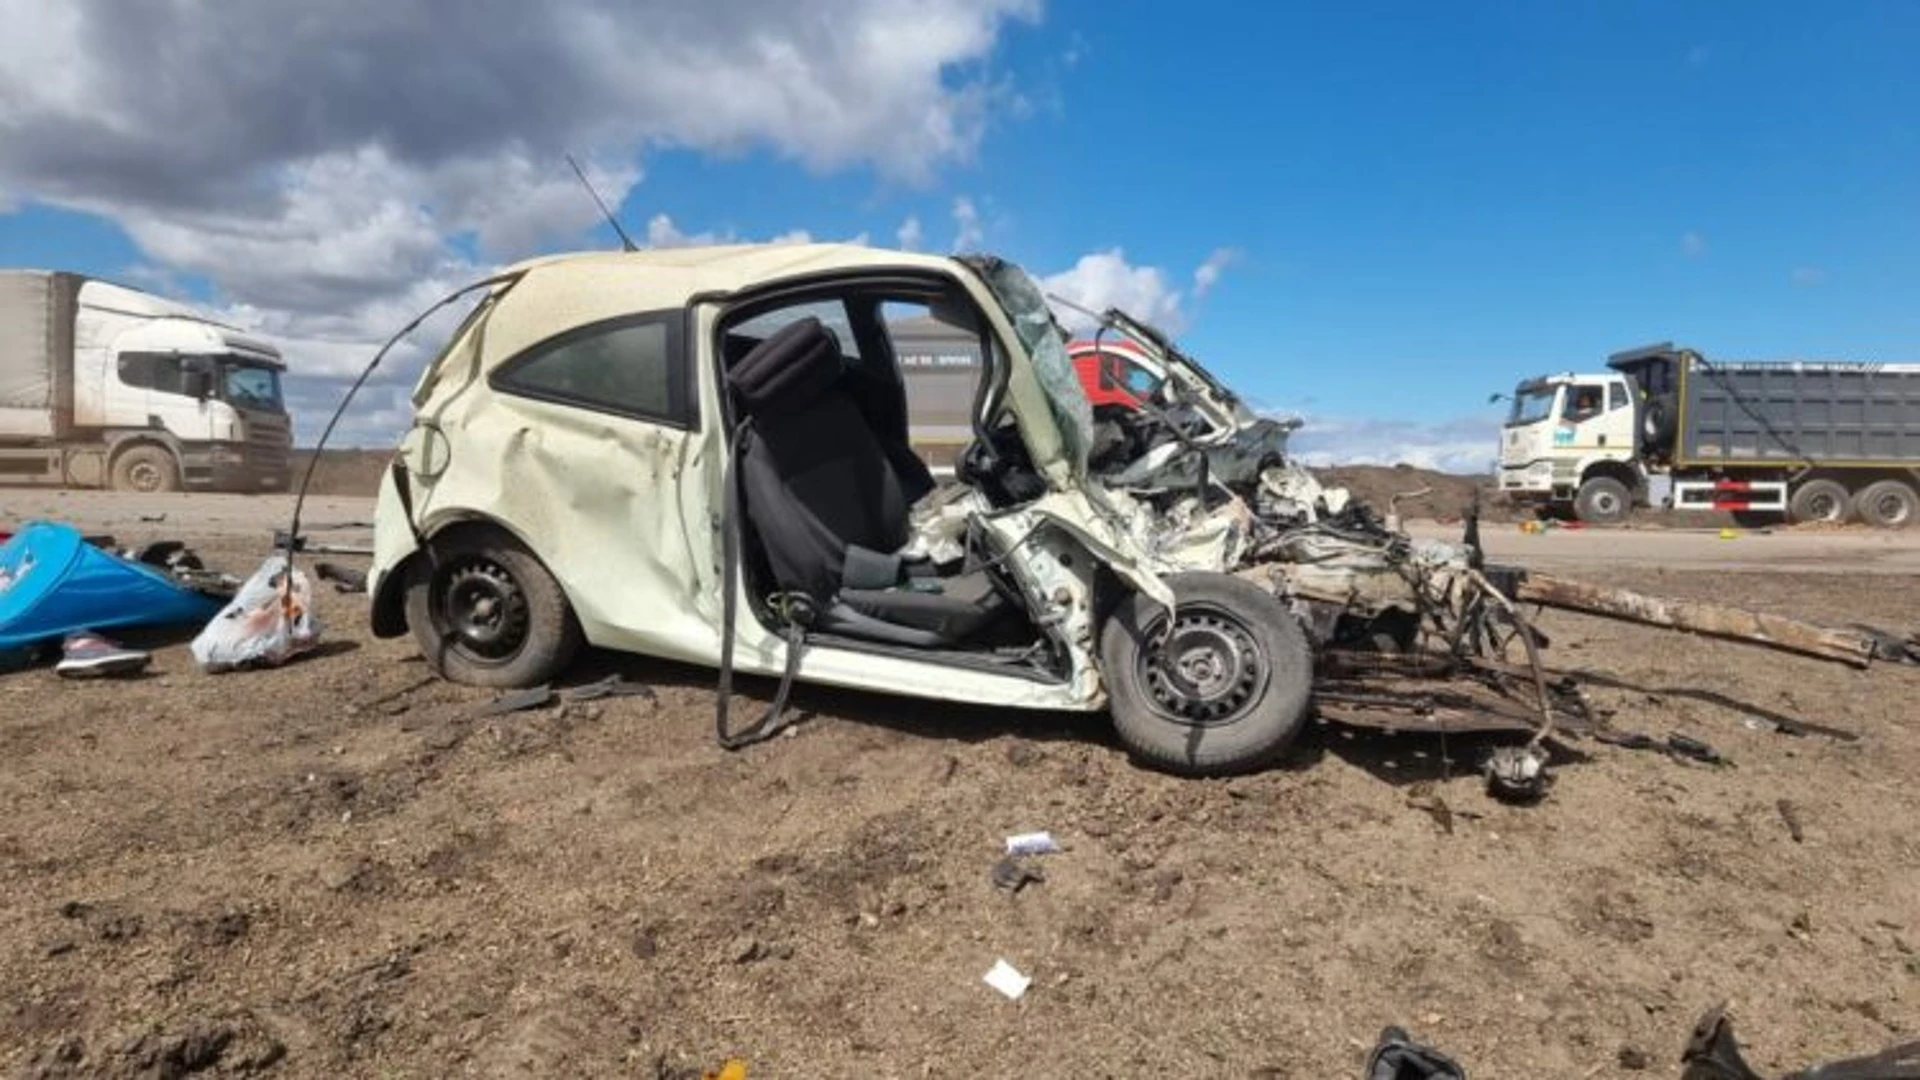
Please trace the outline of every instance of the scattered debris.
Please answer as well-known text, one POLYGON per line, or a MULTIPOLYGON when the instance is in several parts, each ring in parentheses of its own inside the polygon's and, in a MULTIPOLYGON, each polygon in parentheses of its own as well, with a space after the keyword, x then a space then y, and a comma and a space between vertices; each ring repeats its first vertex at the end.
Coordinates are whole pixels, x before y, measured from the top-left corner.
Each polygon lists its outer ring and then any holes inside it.
POLYGON ((211 616, 218 603, 178 583, 160 570, 89 543, 74 527, 58 523, 36 522, 27 524, 0 548, 0 653, 54 643, 73 633, 130 627, 196 624, 211 616))
POLYGON ((330 562, 320 562, 315 565, 315 573, 320 579, 334 583, 337 592, 344 594, 364 593, 367 589, 367 576, 365 572, 330 562))
POLYGON ((1533 802, 1543 797, 1550 782, 1545 753, 1535 746, 1499 746, 1490 755, 1485 767, 1488 790, 1491 795, 1504 801, 1517 802, 1533 802))
POLYGON ((1057 853, 1062 850, 1050 833, 1046 831, 1009 835, 1005 840, 1007 854, 1011 856, 1048 854, 1057 853))
POLYGON ((1796 843, 1804 842, 1804 829, 1796 805, 1791 801, 1785 798, 1780 798, 1776 804, 1776 808, 1792 839, 1796 843))
POLYGON ((484 717, 500 716, 522 711, 527 711, 550 706, 558 700, 551 685, 543 684, 535 687, 503 694, 481 709, 478 715, 484 717))
POLYGON ((1010 1000, 1020 1000, 1031 984, 1031 979, 1021 973, 1004 959, 999 959, 983 977, 984 982, 1010 1000))
POLYGON ((747 1064, 743 1059, 732 1058, 725 1061, 718 1071, 702 1072, 702 1080, 748 1080, 747 1064))
POLYGON ((627 681, 622 675, 614 674, 593 682, 574 688, 567 692, 566 699, 573 702, 582 702, 614 697, 638 697, 657 701, 657 694, 651 686, 627 681))
POLYGON ((1363 1080, 1467 1080, 1467 1073, 1457 1062, 1433 1048, 1414 1042, 1406 1031, 1396 1026, 1389 1026, 1383 1030, 1367 1060, 1363 1080))
POLYGON ((164 523, 168 516, 165 512, 152 515, 141 515, 138 520, 142 523, 164 523))
POLYGON ((1018 857, 1008 856, 997 861, 991 870, 990 877, 993 884, 997 887, 1015 894, 1030 884, 1042 884, 1046 880, 1043 873, 1021 861, 1018 857))
POLYGON ((190 644, 193 656, 204 671, 215 672, 261 667, 275 667, 318 646, 321 628, 313 607, 310 581, 304 573, 290 566, 286 555, 278 554, 269 557, 233 598, 190 644))
POLYGON ((1617 1054, 1616 1059, 1621 1069, 1628 1071, 1643 1071, 1651 1067, 1651 1057, 1647 1052, 1635 1046, 1625 1045, 1620 1048, 1617 1054))
POLYGON ((1675 733, 1662 740, 1641 732, 1623 732, 1608 730, 1596 730, 1592 734, 1597 741, 1623 749, 1660 751, 1676 759, 1685 759, 1716 766, 1731 767, 1734 763, 1704 741, 1675 733))
MULTIPOLYGON (((1697 1023, 1680 1059, 1685 1068, 1680 1080, 1765 1080, 1744 1060, 1733 1032, 1732 1020, 1726 1015, 1727 1004, 1723 1002, 1708 1010, 1697 1023)), ((1829 1062, 1788 1074, 1782 1080, 1904 1080, 1920 1076, 1920 1041, 1898 1044, 1872 1055, 1829 1062)))
POLYGON ((67 636, 62 645, 62 657, 55 666, 56 673, 67 678, 113 677, 135 674, 145 669, 151 661, 151 654, 142 650, 128 648, 90 631, 81 631, 67 636))

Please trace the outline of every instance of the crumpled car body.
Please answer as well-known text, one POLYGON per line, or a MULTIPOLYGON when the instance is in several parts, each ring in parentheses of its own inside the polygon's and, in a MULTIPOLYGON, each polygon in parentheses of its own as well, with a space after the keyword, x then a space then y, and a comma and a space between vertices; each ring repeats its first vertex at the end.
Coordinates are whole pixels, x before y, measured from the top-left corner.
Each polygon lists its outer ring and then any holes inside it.
MULTIPOLYGON (((510 269, 423 374, 412 395, 416 418, 379 493, 370 593, 375 633, 392 636, 408 629, 407 583, 431 557, 431 540, 465 526, 500 530, 534 554, 561 586, 586 645, 713 666, 721 660, 726 579, 722 522, 728 505, 730 402, 721 329, 742 311, 840 285, 847 296, 932 296, 978 322, 996 364, 979 406, 982 420, 1012 432, 1040 495, 998 507, 973 491, 916 514, 912 542, 925 554, 972 534, 992 544, 1053 655, 1050 666, 915 656, 911 649, 815 644, 798 664, 798 680, 939 699, 1031 708, 1095 710, 1108 702, 1096 652, 1097 577, 1170 605, 1174 596, 1134 541, 1126 511, 1086 478, 1086 431, 1076 429, 1071 369, 1062 352, 1050 369, 1034 353, 1049 327, 1017 324, 1047 317, 1010 308, 977 269, 957 259, 839 245, 738 246, 543 258, 510 269), (634 348, 670 355, 675 374, 659 388, 569 384, 561 376, 599 378, 585 362, 577 372, 533 373, 569 337, 626 325, 634 348)), ((788 662, 789 638, 765 618, 738 620, 734 663, 741 671, 778 676, 788 662)), ((759 611, 767 597, 736 581, 742 611, 759 611)))

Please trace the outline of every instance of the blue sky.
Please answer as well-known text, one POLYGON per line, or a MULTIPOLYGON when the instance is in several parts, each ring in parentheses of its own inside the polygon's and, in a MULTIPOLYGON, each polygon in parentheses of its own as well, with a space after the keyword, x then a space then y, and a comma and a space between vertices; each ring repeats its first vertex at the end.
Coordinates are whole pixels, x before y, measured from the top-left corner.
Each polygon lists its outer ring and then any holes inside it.
MULTIPOLYGON (((24 120, 0 110, 0 264, 56 265, 153 282, 337 349, 313 384, 317 403, 382 317, 397 327, 414 277, 451 278, 494 259, 609 241, 540 137, 564 116, 634 232, 665 242, 713 236, 902 239, 941 251, 959 241, 999 251, 1096 299, 1123 299, 1175 323, 1183 341, 1253 400, 1312 418, 1302 444, 1329 455, 1475 466, 1493 454, 1487 395, 1539 370, 1594 366, 1610 350, 1671 338, 1722 356, 1920 359, 1920 4, 1897 3, 1181 4, 1174 18, 1163 5, 977 0, 764 5, 742 0, 704 27, 680 5, 630 5, 634 33, 718 57, 709 82, 598 82, 525 117, 518 141, 446 133, 490 103, 488 68, 386 91, 406 109, 319 107, 290 88, 277 116, 333 111, 304 132, 236 116, 231 134, 272 196, 243 212, 255 189, 199 199, 191 163, 158 139, 125 141, 100 155, 8 152, 5 146, 75 107, 85 86, 24 120), (844 47, 828 69, 781 94, 794 59, 770 67, 731 51, 742 26, 803 43, 798 56, 844 47), (275 265, 247 237, 253 231, 317 251, 306 278, 275 265), (489 187, 526 193, 501 206, 473 193, 489 187), (367 193, 380 182, 407 192, 397 204, 367 193), (143 191, 141 176, 166 177, 164 196, 143 191), (1209 288, 1195 289, 1202 265, 1220 270, 1209 288)), ((353 58, 409 48, 404 18, 383 38, 312 41, 306 52, 353 58)), ((173 95, 243 112, 261 89, 217 80, 173 95)), ((355 429, 375 443, 403 414, 391 396, 355 429)), ((93 107, 140 113, 146 103, 105 87, 93 107)), ((113 55, 98 26, 73 43, 113 55)), ((169 24, 143 33, 193 35, 213 29, 169 24)), ((215 122, 191 138, 227 136, 215 122)))

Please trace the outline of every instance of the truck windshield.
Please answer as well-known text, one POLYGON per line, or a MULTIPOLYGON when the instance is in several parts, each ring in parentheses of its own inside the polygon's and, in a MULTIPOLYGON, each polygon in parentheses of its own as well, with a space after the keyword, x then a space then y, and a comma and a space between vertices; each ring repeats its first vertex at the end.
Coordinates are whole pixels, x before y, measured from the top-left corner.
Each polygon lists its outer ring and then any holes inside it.
POLYGON ((1547 419, 1551 414, 1558 387, 1551 385, 1518 389, 1515 394, 1508 422, 1509 426, 1529 425, 1547 419))
POLYGON ((241 408, 277 411, 283 408, 279 372, 275 369, 250 365, 228 364, 223 367, 223 398, 230 403, 241 408))

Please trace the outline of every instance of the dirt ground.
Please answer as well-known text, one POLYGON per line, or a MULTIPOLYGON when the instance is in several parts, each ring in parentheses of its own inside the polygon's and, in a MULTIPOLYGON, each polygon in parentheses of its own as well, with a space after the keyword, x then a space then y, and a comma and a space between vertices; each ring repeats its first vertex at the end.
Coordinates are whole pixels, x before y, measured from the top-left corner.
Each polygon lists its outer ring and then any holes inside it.
MULTIPOLYGON (((0 1070, 19 1076, 693 1076, 739 1056, 754 1077, 1099 1076, 1353 1078, 1382 1025, 1400 1024, 1459 1059, 1477 1080, 1676 1074, 1679 1048, 1703 1008, 1730 998, 1748 1055, 1764 1073, 1878 1048, 1920 1028, 1919 735, 1908 726, 1920 670, 1863 671, 1572 616, 1546 615, 1556 667, 1611 674, 1591 690, 1619 727, 1703 738, 1735 763, 1722 769, 1588 743, 1569 743, 1546 801, 1521 808, 1489 800, 1474 770, 1491 743, 1314 727, 1280 768, 1235 781, 1182 781, 1134 768, 1097 719, 1004 712, 803 688, 796 735, 732 755, 713 745, 710 675, 690 668, 595 656, 574 681, 618 669, 657 688, 657 699, 625 698, 490 718, 478 714, 491 695, 430 680, 410 642, 370 639, 361 598, 322 592, 327 648, 277 672, 199 675, 179 638, 160 638, 152 676, 132 683, 69 683, 38 670, 0 677, 0 1070), (1007 833, 1050 829, 1066 850, 1034 860, 1047 879, 1010 896, 988 880, 1007 833), (1848 730, 1858 741, 1781 735, 1758 716, 1769 709, 1848 730), (1023 1000, 1008 1002, 980 981, 999 957, 1034 979, 1023 1000), (1428 783, 1452 810, 1451 833, 1417 809, 1428 783)), ((1769 565, 1761 537, 1705 568, 1659 573, 1628 533, 1625 540, 1556 566, 1647 590, 1905 628, 1920 598, 1912 573, 1850 574, 1847 554, 1791 572, 1769 565)), ((259 521, 230 503, 175 499, 164 523, 82 501, 128 541, 163 535, 195 539, 209 561, 244 573, 266 552, 259 521)), ((1504 538, 1524 559, 1560 538, 1504 538)), ((329 511, 345 522, 369 511, 346 501, 329 511)))

